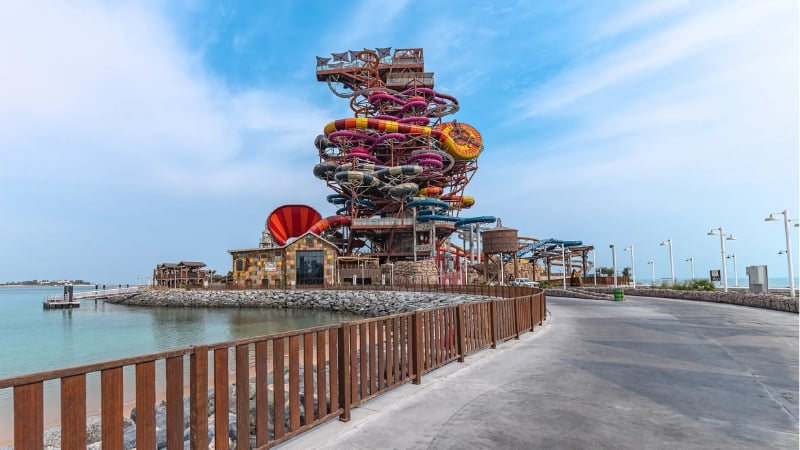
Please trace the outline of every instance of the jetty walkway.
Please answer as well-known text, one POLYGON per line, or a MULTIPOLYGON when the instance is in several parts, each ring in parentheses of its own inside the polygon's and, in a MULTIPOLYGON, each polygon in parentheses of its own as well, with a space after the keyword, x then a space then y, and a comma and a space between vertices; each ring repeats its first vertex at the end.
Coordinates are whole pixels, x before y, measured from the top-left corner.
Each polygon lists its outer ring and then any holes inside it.
POLYGON ((80 301, 91 300, 98 300, 124 296, 143 291, 148 290, 149 286, 135 286, 131 287, 112 289, 99 289, 76 292, 72 294, 71 298, 65 294, 65 295, 48 296, 43 302, 43 309, 63 309, 80 307, 80 301))
POLYGON ((450 364, 428 374, 421 385, 407 384, 353 410, 351 422, 331 421, 280 446, 285 449, 336 448, 441 448, 466 449, 489 448, 566 449, 589 448, 708 449, 798 448, 798 314, 731 305, 656 298, 627 296, 624 302, 548 297, 548 325, 496 349, 467 356, 465 364, 450 364))

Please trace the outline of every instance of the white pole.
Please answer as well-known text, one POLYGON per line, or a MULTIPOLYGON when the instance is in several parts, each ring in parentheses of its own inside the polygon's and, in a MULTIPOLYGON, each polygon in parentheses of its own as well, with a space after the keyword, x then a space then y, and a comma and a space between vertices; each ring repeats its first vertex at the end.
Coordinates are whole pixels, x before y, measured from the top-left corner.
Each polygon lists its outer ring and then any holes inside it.
POLYGON ((412 209, 413 215, 413 238, 412 236, 413 242, 413 261, 417 263, 417 254, 416 250, 417 242, 417 235, 416 231, 417 223, 417 210, 418 209, 414 208, 412 209))
POLYGON ((632 286, 635 290, 636 286, 636 276, 635 265, 634 246, 632 245, 629 246, 624 249, 627 250, 631 251, 632 271, 632 282, 633 280, 632 286))
POLYGON ((726 251, 725 253, 724 236, 723 227, 720 227, 719 230, 720 234, 721 250, 723 269, 724 292, 728 292, 727 274, 726 251))
POLYGON ((562 285, 563 289, 566 289, 566 270, 565 253, 565 249, 563 244, 561 245, 562 257, 562 285))
POLYGON ((652 260, 647 262, 649 263, 647 264, 651 265, 651 269, 652 271, 651 275, 652 281, 652 285, 655 286, 655 271, 654 266, 655 268, 654 261, 652 260))
POLYGON ((594 249, 592 250, 593 254, 593 258, 594 278, 594 287, 598 286, 597 285, 597 274, 596 255, 596 249, 594 249))
POLYGON ((691 278, 693 282, 695 279, 694 260, 693 256, 685 260, 686 261, 690 262, 691 270, 691 278))
POLYGON ((616 261, 615 246, 616 245, 612 244, 609 247, 611 248, 612 254, 612 267, 613 275, 612 273, 613 279, 613 287, 617 289, 617 276, 616 261))
POLYGON ((675 283, 674 264, 672 242, 670 238, 666 239, 660 243, 661 246, 665 245, 668 245, 670 261, 671 283, 672 287, 673 285, 674 287, 675 283))
POLYGON ((788 272, 790 284, 790 293, 792 298, 796 296, 795 289, 793 263, 792 252, 791 254, 792 247, 790 235, 789 220, 789 215, 788 210, 784 210, 782 213, 784 216, 785 234, 787 253, 788 272))

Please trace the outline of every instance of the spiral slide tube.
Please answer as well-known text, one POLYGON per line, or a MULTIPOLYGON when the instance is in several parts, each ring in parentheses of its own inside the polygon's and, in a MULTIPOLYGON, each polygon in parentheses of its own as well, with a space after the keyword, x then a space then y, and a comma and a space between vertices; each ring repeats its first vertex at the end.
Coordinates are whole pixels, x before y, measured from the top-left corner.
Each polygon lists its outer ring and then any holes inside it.
POLYGON ((431 136, 439 142, 448 154, 459 160, 468 160, 477 158, 483 149, 480 133, 472 127, 465 124, 449 122, 434 128, 423 126, 404 124, 394 121, 358 117, 354 118, 341 119, 328 123, 323 130, 326 136, 338 131, 360 129, 370 129, 394 133, 399 133, 413 135, 431 136))

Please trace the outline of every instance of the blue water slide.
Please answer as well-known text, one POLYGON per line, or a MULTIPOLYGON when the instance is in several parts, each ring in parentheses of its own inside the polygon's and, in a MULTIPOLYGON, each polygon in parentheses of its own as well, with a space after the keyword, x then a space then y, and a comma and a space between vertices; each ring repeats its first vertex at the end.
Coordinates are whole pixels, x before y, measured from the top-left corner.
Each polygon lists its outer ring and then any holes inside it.
POLYGON ((327 201, 332 204, 337 205, 341 205, 343 204, 348 200, 340 194, 331 194, 326 197, 327 201))
POLYGON ((376 209, 376 205, 371 201, 366 199, 357 199, 349 200, 349 199, 344 202, 345 208, 349 209, 352 205, 354 203, 361 206, 371 209, 376 209))
POLYGON ((430 221, 442 221, 457 222, 460 218, 446 215, 432 214, 428 215, 422 215, 417 217, 417 221, 423 222, 430 221))
POLYGON ((424 198, 422 199, 413 201, 406 204, 407 208, 433 207, 445 210, 449 209, 450 205, 446 202, 440 200, 428 198, 424 198))
POLYGON ((535 243, 529 245, 517 251, 517 258, 523 257, 527 254, 531 254, 537 249, 543 247, 549 250, 560 246, 569 247, 578 246, 582 245, 582 241, 565 241, 556 239, 548 238, 535 243))
POLYGON ((476 216, 478 217, 466 218, 462 218, 455 223, 456 228, 460 229, 465 226, 474 224, 485 223, 492 223, 496 221, 496 217, 492 216, 476 216))

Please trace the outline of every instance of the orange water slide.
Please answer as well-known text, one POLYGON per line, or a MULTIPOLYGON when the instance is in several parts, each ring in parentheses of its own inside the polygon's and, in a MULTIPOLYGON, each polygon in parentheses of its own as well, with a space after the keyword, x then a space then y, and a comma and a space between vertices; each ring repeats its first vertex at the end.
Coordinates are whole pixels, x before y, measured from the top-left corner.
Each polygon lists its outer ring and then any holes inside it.
POLYGON ((339 215, 334 215, 320 220, 313 225, 308 231, 317 235, 319 235, 324 232, 331 228, 338 228, 342 226, 349 226, 351 222, 351 219, 345 216, 339 215))
POLYGON ((336 131, 357 129, 364 130, 375 130, 390 133, 398 133, 417 136, 431 136, 439 142, 448 154, 459 160, 467 160, 476 159, 483 150, 482 136, 475 128, 467 124, 456 122, 449 122, 441 124, 433 128, 425 126, 400 123, 395 121, 364 117, 356 117, 336 120, 327 124, 323 130, 326 136, 336 131))

